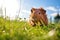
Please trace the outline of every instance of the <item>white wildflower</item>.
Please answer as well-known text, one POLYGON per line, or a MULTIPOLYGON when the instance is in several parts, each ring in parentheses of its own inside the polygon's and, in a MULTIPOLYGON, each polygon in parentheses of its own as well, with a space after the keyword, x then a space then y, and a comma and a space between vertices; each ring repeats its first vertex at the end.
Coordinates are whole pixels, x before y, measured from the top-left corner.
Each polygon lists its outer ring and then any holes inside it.
POLYGON ((5 32, 5 30, 2 31, 5 32))
POLYGON ((55 33, 55 29, 51 30, 48 34, 48 36, 53 36, 55 33))

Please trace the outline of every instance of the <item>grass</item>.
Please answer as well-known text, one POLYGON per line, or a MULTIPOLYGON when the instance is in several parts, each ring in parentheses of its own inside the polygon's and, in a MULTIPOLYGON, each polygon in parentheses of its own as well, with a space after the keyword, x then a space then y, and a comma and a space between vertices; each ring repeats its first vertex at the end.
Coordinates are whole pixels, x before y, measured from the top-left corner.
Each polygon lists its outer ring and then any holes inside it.
POLYGON ((23 21, 11 20, 5 20, 4 18, 0 17, 0 40, 60 40, 60 23, 56 24, 56 23, 52 25, 52 24, 47 25, 49 26, 43 26, 43 27, 38 25, 34 27, 30 26, 27 22, 23 21), (52 33, 54 32, 54 34, 52 36, 48 36, 51 34, 52 33), (53 32, 52 31, 49 35, 48 34, 52 29, 53 31, 53 32), (54 29, 55 29, 56 30, 54 30, 54 29))

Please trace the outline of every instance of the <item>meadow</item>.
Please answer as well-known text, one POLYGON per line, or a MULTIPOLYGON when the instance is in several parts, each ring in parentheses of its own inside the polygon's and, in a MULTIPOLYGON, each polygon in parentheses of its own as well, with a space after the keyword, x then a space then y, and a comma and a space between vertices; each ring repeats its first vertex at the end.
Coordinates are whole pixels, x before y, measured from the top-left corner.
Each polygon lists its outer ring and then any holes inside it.
POLYGON ((0 17, 0 40, 60 40, 60 23, 50 24, 47 26, 40 26, 38 25, 34 27, 30 26, 26 21, 18 21, 17 19, 15 20, 7 20, 2 17, 0 17))

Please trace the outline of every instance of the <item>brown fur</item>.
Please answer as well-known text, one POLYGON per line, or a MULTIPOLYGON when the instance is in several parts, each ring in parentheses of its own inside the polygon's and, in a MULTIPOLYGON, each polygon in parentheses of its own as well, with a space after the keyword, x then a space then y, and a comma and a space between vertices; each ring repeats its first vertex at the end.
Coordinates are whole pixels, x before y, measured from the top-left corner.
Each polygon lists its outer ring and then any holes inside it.
POLYGON ((43 22, 45 25, 48 25, 48 21, 46 13, 46 12, 47 11, 42 8, 37 9, 33 8, 31 10, 30 19, 29 17, 29 22, 32 26, 36 26, 36 22, 38 24, 39 21, 42 26, 43 24, 41 23, 43 22), (42 19, 42 22, 41 21, 42 19))

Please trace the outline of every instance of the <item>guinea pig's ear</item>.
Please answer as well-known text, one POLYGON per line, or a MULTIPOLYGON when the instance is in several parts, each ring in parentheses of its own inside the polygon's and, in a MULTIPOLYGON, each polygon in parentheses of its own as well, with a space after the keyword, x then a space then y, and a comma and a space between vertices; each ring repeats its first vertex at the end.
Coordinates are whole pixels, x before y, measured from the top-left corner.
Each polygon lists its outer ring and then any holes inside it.
POLYGON ((44 10, 44 13, 46 13, 46 10, 44 10))
POLYGON ((32 14, 33 12, 35 9, 36 8, 32 8, 31 10, 32 14))
POLYGON ((41 11, 45 13, 46 13, 46 10, 42 8, 40 8, 41 11))

